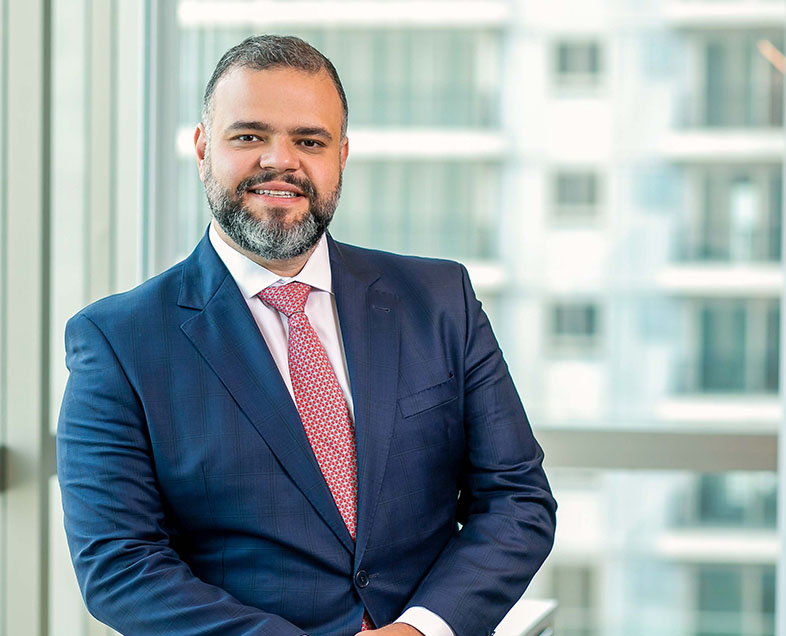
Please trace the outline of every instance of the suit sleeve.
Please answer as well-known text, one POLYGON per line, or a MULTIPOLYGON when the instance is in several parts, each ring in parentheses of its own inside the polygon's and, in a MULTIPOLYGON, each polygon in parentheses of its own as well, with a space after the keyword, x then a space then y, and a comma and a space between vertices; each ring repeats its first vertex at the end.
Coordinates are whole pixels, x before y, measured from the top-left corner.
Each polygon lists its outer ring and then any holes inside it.
POLYGON ((66 533, 79 585, 90 613, 126 636, 176 636, 218 634, 225 636, 301 636, 304 632, 283 618, 243 604, 222 589, 199 580, 171 547, 164 526, 164 507, 158 488, 142 406, 106 337, 89 318, 78 314, 66 327, 66 359, 70 374, 62 405, 57 434, 57 466, 62 495, 66 533))
POLYGON ((467 446, 459 506, 462 528, 448 543, 407 605, 426 607, 444 619, 458 636, 476 636, 490 633, 522 594, 550 551, 553 544, 556 505, 542 467, 543 454, 533 435, 525 413, 487 318, 473 292, 466 270, 461 267, 466 310, 464 394, 464 421, 467 446))

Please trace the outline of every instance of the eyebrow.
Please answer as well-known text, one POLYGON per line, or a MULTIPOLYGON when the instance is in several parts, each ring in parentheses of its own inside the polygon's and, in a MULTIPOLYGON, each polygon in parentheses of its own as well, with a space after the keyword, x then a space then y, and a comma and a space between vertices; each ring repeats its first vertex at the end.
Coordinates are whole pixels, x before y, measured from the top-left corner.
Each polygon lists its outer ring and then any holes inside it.
MULTIPOLYGON (((257 121, 236 121, 227 127, 227 132, 231 132, 241 130, 250 130, 267 133, 274 132, 274 128, 269 124, 257 121)), ((292 135, 303 136, 320 136, 328 141, 332 141, 333 137, 327 129, 319 126, 303 126, 291 129, 287 132, 292 135)))

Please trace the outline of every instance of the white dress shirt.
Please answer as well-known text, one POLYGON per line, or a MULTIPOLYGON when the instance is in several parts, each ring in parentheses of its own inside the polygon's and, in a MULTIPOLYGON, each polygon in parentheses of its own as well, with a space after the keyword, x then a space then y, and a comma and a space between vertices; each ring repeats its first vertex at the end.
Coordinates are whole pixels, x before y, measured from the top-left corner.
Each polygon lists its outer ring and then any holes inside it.
MULTIPOLYGON (((293 277, 282 277, 256 263, 227 244, 218 233, 212 220, 209 230, 209 238, 218 255, 226 266, 242 294, 255 320, 294 402, 295 400, 288 363, 288 321, 286 316, 263 302, 257 294, 269 286, 283 285, 296 280, 312 287, 303 310, 322 343, 348 406, 350 415, 354 423, 354 411, 346 360, 332 285, 332 278, 327 239, 323 236, 301 271, 293 277)), ((456 636, 443 619, 433 612, 423 607, 410 607, 395 621, 406 623, 417 629, 426 636, 456 636)))

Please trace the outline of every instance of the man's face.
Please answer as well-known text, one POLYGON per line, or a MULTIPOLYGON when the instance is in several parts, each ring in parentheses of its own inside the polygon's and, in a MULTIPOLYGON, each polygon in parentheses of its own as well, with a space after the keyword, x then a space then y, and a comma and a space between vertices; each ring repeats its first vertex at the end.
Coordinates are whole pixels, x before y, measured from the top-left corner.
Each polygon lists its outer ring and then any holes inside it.
POLYGON ((290 259, 306 252, 321 238, 335 211, 341 188, 341 177, 348 151, 347 140, 341 138, 343 110, 336 88, 326 71, 315 74, 289 68, 277 68, 259 71, 236 67, 228 72, 214 88, 212 118, 208 135, 201 123, 196 130, 195 142, 199 171, 213 215, 221 228, 239 247, 266 260, 290 259))

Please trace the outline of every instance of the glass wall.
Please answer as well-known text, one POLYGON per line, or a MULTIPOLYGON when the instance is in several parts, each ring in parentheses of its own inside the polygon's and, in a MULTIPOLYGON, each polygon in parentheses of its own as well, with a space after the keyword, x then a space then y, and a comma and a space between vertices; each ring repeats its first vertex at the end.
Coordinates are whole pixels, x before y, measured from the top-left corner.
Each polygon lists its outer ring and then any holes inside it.
POLYGON ((537 584, 537 592, 560 599, 554 632, 571 636, 628 633, 647 636, 670 634, 727 636, 774 635, 775 564, 778 548, 775 536, 776 476, 770 472, 713 474, 684 472, 606 471, 585 471, 554 469, 562 515, 555 552, 537 584), (595 496, 599 488, 607 495, 601 498, 595 496))
POLYGON ((481 259, 489 257, 495 246, 489 218, 500 188, 500 167, 496 157, 479 161, 459 161, 448 152, 432 161, 417 160, 405 149, 396 159, 382 161, 385 142, 374 133, 452 129, 496 130, 499 126, 502 41, 499 33, 485 29, 408 28, 379 26, 362 30, 346 25, 306 28, 294 22, 284 29, 257 30, 246 24, 256 18, 251 4, 232 7, 238 16, 225 28, 212 28, 209 18, 221 3, 189 3, 191 27, 177 28, 178 55, 177 114, 177 223, 162 219, 156 226, 157 258, 152 268, 159 270, 188 253, 206 226, 210 214, 194 169, 193 149, 189 143, 199 119, 202 93, 215 64, 224 51, 247 36, 260 32, 279 32, 300 36, 324 52, 339 70, 348 99, 352 130, 369 137, 370 151, 351 152, 334 232, 345 240, 362 245, 426 255, 481 259))
MULTIPOLYGON (((506 1, 485 3, 497 20, 463 21, 451 2, 435 3, 442 20, 438 28, 428 15, 396 14, 385 1, 350 5, 329 1, 330 23, 312 19, 260 15, 252 3, 183 2, 171 25, 177 45, 178 123, 158 140, 178 148, 178 225, 157 227, 157 271, 187 252, 202 233, 209 217, 188 141, 198 118, 202 87, 222 51, 249 34, 266 32, 298 34, 323 50, 335 63, 348 93, 350 150, 342 200, 331 230, 336 239, 379 249, 465 261, 492 321, 536 430, 570 433, 571 427, 661 431, 776 431, 778 423, 780 285, 766 286, 781 259, 782 161, 769 154, 741 156, 734 144, 713 150, 732 129, 744 145, 764 135, 772 141, 783 137, 782 74, 765 54, 767 45, 783 52, 783 26, 776 20, 753 29, 731 20, 718 28, 710 2, 689 22, 676 16, 669 2, 647 3, 647 13, 633 0, 614 4, 557 2, 544 5, 506 1), (729 285, 730 267, 748 265, 756 294, 729 285), (692 144, 696 131, 705 136, 690 147, 710 159, 688 159, 664 145, 664 138, 692 144), (719 399, 727 408, 722 424, 713 420, 719 399)), ((772 474, 622 473, 595 468, 584 479, 556 464, 552 476, 560 505, 560 534, 554 554, 528 594, 557 597, 559 634, 772 634, 776 482, 772 474), (698 549, 722 530, 723 556, 698 549), (738 546, 761 539, 769 547, 755 556, 738 546)))
POLYGON ((6 447, 6 485, 0 500, 0 636, 12 636, 22 624, 35 636, 83 636, 110 633, 90 618, 81 604, 63 534, 51 439, 66 376, 62 346, 64 323, 79 307, 103 295, 128 288, 189 254, 210 220, 191 145, 205 83, 221 53, 250 34, 299 34, 333 59, 348 92, 350 152, 343 193, 331 232, 340 241, 405 253, 455 259, 465 263, 489 315, 547 459, 547 467, 560 505, 556 548, 526 596, 558 599, 557 633, 581 635, 774 635, 777 491, 774 462, 734 466, 709 449, 728 449, 752 432, 775 444, 779 421, 783 160, 783 18, 762 2, 640 0, 431 2, 414 12, 410 4, 389 0, 257 3, 214 0, 32 0, 26 15, 2 1, 0 169, 4 175, 1 253, 0 444, 6 447), (609 437, 600 459, 584 460, 573 434, 654 433, 663 441, 654 452, 631 436, 609 437), (39 37, 38 95, 23 83, 21 26, 34 20, 39 37), (24 132, 41 134, 43 156, 29 160, 14 114, 23 112, 20 94, 45 107, 24 132), (674 469, 670 451, 679 454, 684 433, 707 439, 706 453, 674 469), (629 457, 646 457, 651 470, 617 469, 629 457), (26 575, 24 596, 15 588, 20 571, 26 575), (25 294, 16 283, 27 276, 34 282, 25 294), (42 625, 33 625, 18 608, 37 615, 42 625), (29 233, 41 238, 20 249, 29 233))

